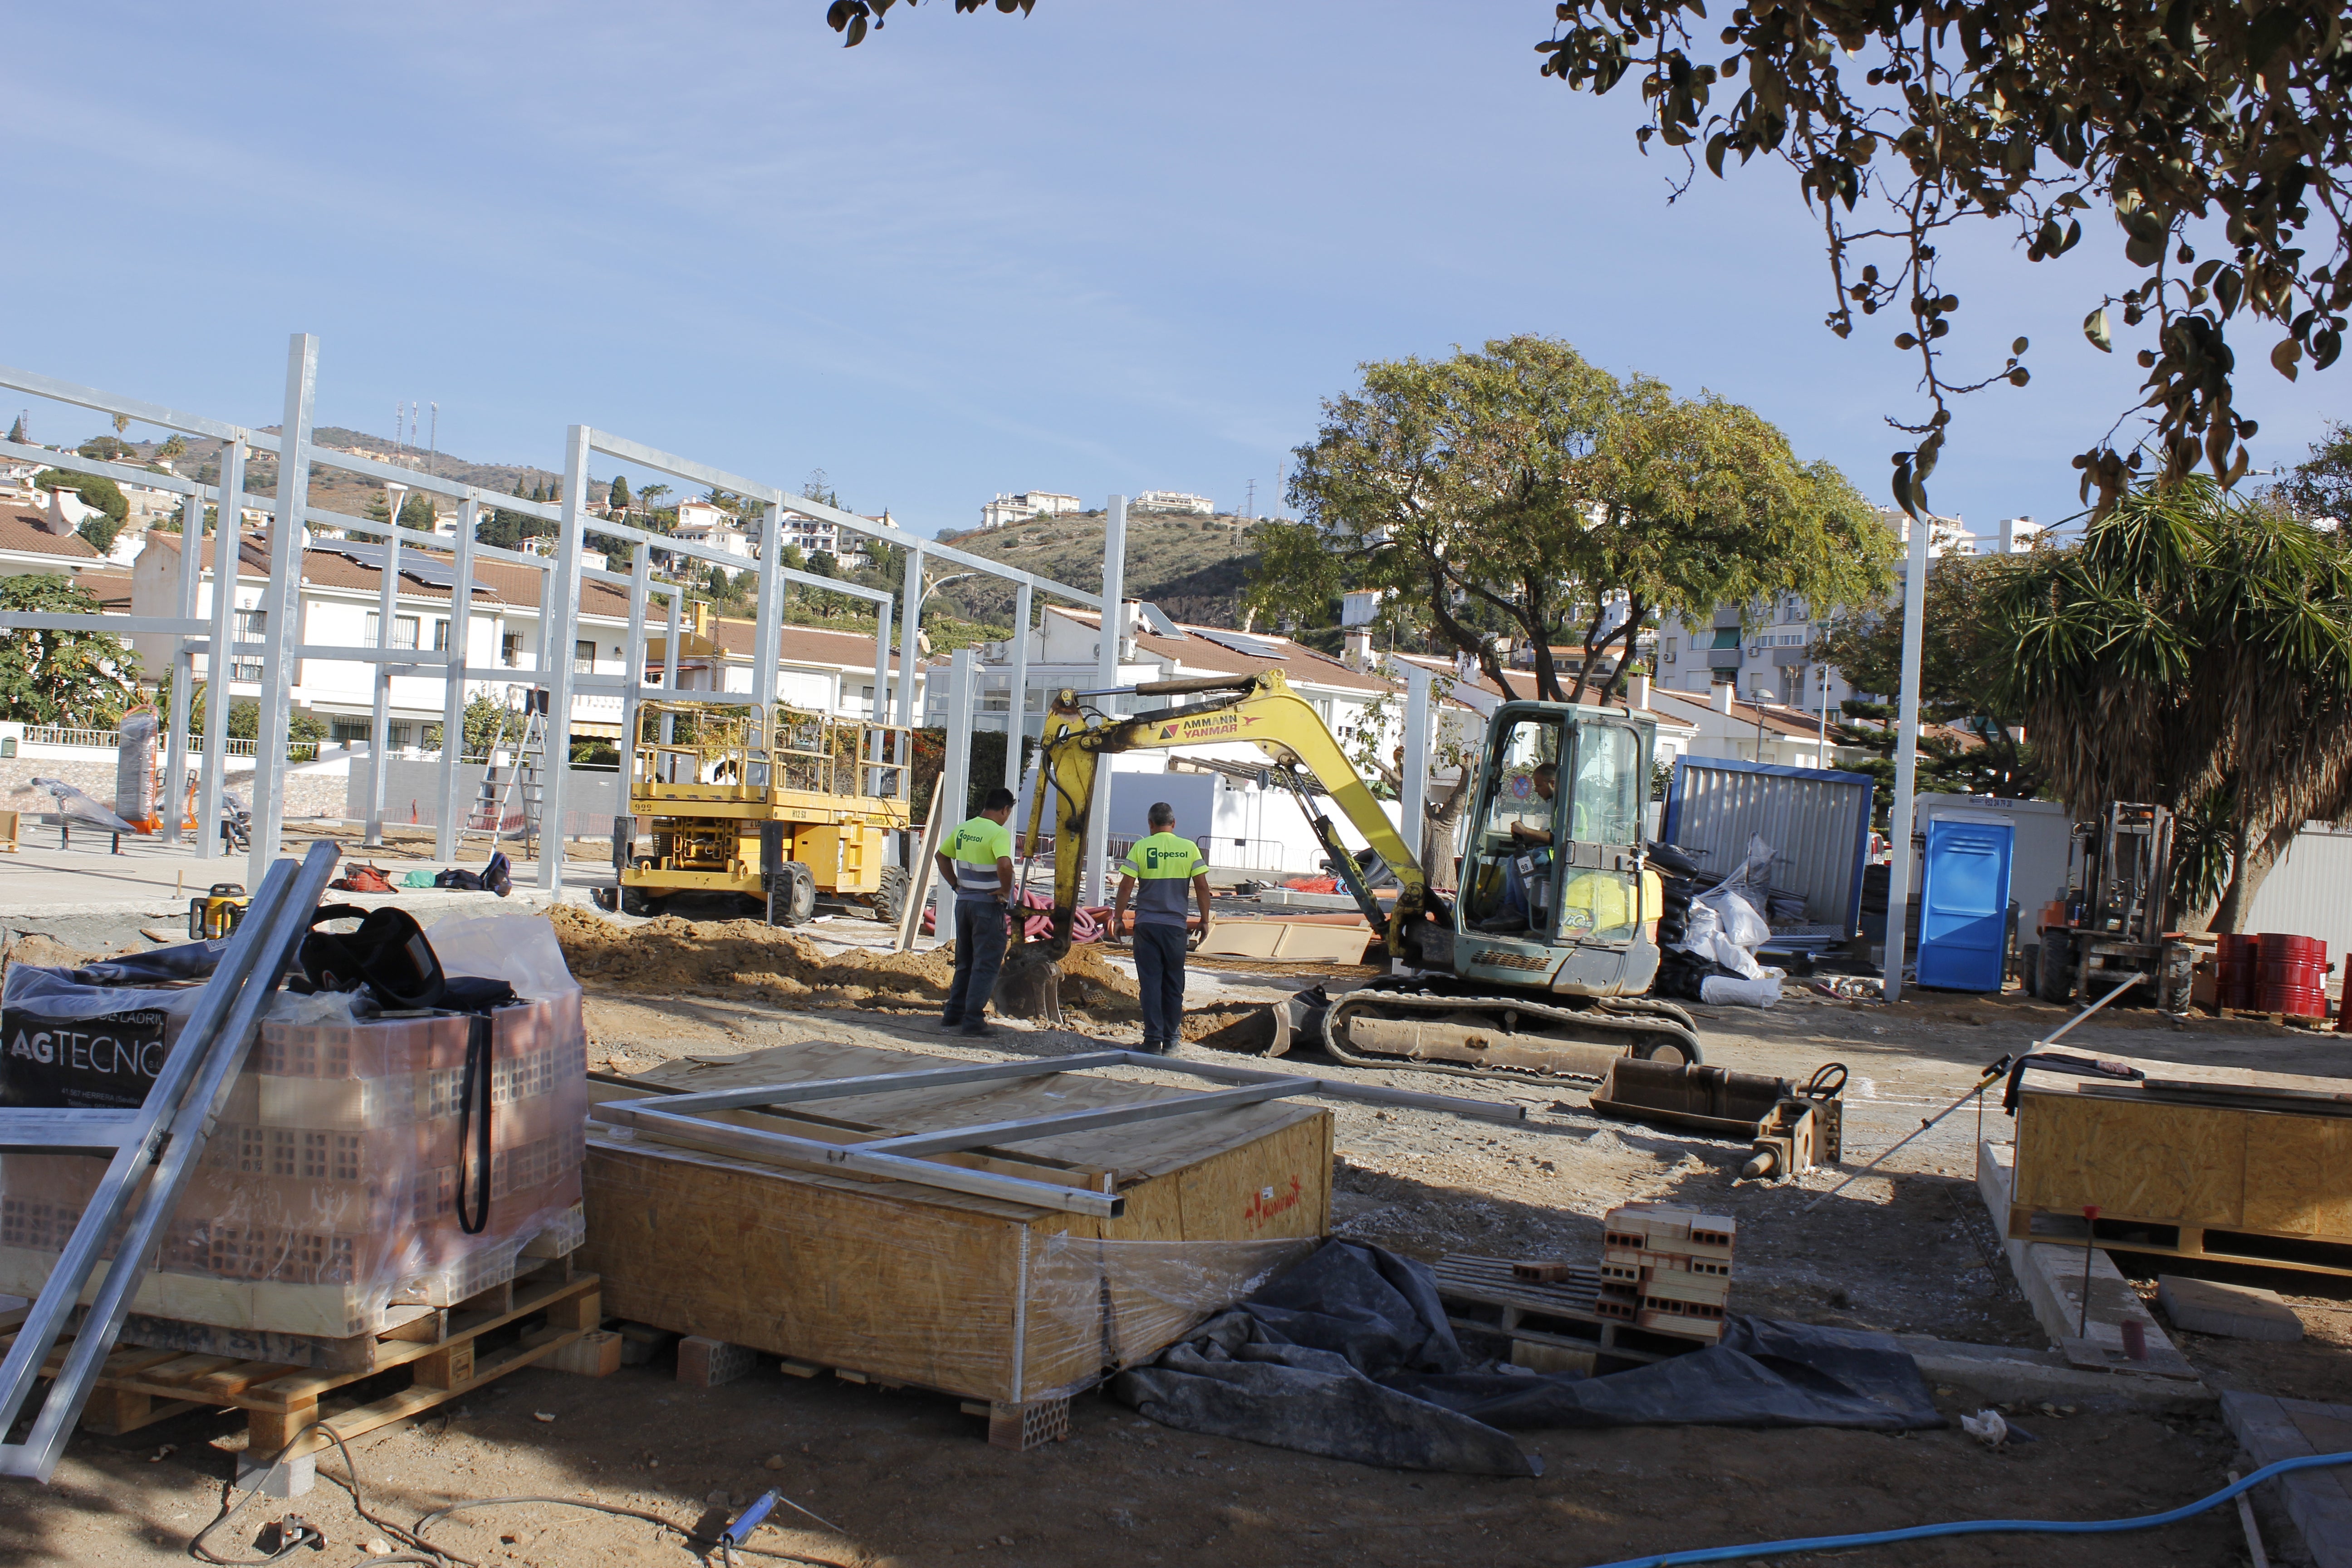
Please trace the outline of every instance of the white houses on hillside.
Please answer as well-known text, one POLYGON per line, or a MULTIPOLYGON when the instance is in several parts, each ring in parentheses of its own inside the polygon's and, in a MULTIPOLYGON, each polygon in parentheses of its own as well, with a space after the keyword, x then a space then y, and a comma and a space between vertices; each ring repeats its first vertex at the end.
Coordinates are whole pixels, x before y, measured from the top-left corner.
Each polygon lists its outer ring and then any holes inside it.
MULTIPOLYGON (((463 615, 453 605, 454 569, 450 556, 415 548, 402 549, 392 637, 394 648, 446 649, 456 637, 471 667, 528 672, 541 668, 542 571, 506 563, 477 561, 473 601, 463 615)), ((303 552, 299 643, 373 647, 378 639, 383 545, 373 542, 319 541, 303 552)), ((875 651, 874 637, 785 627, 779 692, 784 701, 861 718, 870 711, 875 651)), ((366 742, 373 707, 373 664, 356 660, 302 658, 292 668, 292 703, 328 723, 335 740, 366 742)), ((709 620, 707 606, 697 606, 698 617, 681 639, 681 686, 688 689, 750 691, 751 623, 709 620)), ((627 596, 614 585, 584 583, 576 638, 567 656, 575 673, 621 676, 626 670, 627 596)), ((181 537, 157 531, 131 570, 131 614, 158 616, 176 615, 181 537)), ((392 746, 421 745, 424 727, 443 718, 444 687, 437 669, 391 678, 392 746)), ((233 640, 258 638, 268 563, 266 535, 244 534, 231 616, 233 640)), ((623 700, 616 693, 576 694, 570 727, 574 737, 618 737, 623 700)), ((231 653, 227 675, 232 697, 257 697, 261 663, 231 653)), ((151 679, 171 668, 170 637, 132 636, 151 679)), ((667 656, 660 616, 649 617, 648 679, 656 679, 667 656)), ((200 617, 210 617, 215 586, 208 549, 198 598, 200 617)), ((467 694, 503 700, 510 689, 503 683, 468 681, 467 694)), ((207 657, 198 655, 197 676, 209 679, 207 657)))

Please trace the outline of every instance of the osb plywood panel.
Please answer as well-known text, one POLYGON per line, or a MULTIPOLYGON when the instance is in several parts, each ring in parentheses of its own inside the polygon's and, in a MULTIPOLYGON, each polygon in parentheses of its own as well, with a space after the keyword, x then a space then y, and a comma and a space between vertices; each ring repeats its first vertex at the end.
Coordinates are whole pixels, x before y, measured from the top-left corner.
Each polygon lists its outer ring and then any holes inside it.
POLYGON ((586 1169, 587 1257, 601 1260, 606 1313, 832 1366, 851 1368, 983 1399, 1014 1398, 1011 1356, 1026 1225, 1018 1220, 905 1205, 823 1176, 775 1171, 677 1149, 634 1146, 600 1136, 591 1140, 586 1169))
POLYGON ((2019 1105, 2014 1203, 2067 1214, 2095 1204, 2109 1214, 2231 1228, 2242 1226, 2248 1114, 2191 1106, 2141 1105, 2080 1095, 2028 1091, 2019 1105))
POLYGON ((2352 1238, 2352 1119, 2240 1112, 2250 1120, 2244 1181, 2244 1229, 2276 1235, 2329 1239, 2352 1238))

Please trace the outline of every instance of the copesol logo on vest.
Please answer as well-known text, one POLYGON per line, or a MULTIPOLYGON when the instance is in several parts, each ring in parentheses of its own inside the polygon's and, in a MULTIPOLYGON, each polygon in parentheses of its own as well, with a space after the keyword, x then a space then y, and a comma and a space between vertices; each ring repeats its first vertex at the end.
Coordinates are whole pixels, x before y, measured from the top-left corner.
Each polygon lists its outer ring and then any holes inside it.
POLYGON ((160 1009, 136 1009, 96 1016, 58 1016, 17 1006, 0 1016, 0 1106, 60 1108, 135 1108, 143 1102, 169 1051, 166 1037, 167 1015, 160 1009))

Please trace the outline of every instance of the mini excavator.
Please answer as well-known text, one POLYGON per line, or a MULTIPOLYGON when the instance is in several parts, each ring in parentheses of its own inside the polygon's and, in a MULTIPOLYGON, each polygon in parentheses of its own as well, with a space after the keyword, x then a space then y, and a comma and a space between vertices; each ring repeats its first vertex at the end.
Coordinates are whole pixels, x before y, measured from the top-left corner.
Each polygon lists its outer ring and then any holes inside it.
POLYGON ((1398 972, 1328 999, 1310 990, 1307 1004, 1276 1010, 1272 1045, 1277 1055, 1297 1038, 1352 1066, 1408 1068, 1486 1077, 1599 1079, 1622 1056, 1681 1066, 1702 1060, 1696 1027, 1685 1009, 1646 994, 1660 963, 1655 933, 1664 895, 1640 837, 1655 742, 1655 723, 1642 715, 1578 705, 1514 700, 1498 706, 1488 724, 1456 898, 1444 899, 1316 710, 1274 668, 1255 675, 1150 682, 1108 692, 1061 689, 1045 722, 1039 773, 1027 826, 1032 847, 1052 835, 1055 878, 1051 935, 1008 953, 1008 971, 1057 961, 1069 950, 1087 824, 1108 753, 1237 742, 1257 746, 1298 800, 1338 878, 1382 938, 1398 972), (1384 907, 1308 787, 1318 785, 1396 880, 1394 901, 1384 907), (1106 716, 1086 701, 1112 694, 1174 700, 1170 706, 1129 716, 1106 716))

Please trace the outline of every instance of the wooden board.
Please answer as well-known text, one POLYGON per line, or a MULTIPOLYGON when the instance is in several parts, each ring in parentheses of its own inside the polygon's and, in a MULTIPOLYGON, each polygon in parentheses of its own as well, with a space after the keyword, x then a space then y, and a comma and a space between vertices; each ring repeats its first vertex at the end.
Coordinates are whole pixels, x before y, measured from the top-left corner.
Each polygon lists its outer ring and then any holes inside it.
POLYGON ((1596 1307, 1601 1276, 1593 1266, 1570 1264, 1565 1279, 1556 1282, 1530 1281, 1515 1277, 1512 1260, 1465 1255, 1441 1257, 1433 1269, 1440 1297, 1454 1327, 1503 1334, 1513 1340, 1515 1363, 1542 1370, 1594 1371, 1591 1357, 1605 1356, 1633 1363, 1650 1362, 1703 1348, 1715 1338, 1649 1331, 1601 1315, 1596 1307), (1519 1346, 1531 1346, 1551 1354, 1522 1355, 1519 1346))
MULTIPOLYGON (((1097 1220, 976 1195, 764 1163, 655 1142, 601 1124, 590 1135, 586 1180, 589 1237, 583 1265, 599 1270, 612 1314, 678 1332, 706 1335, 793 1360, 980 1400, 1018 1405, 1092 1384, 1107 1369, 1148 1358, 1328 1229, 1331 1117, 1315 1107, 1267 1102, 1206 1116, 1175 1118, 1032 1141, 984 1153, 1101 1173, 1128 1201, 1120 1218, 1097 1220)), ((906 1132, 1167 1098, 1188 1090, 1074 1072, 828 1100, 803 1110, 862 1130, 906 1132)), ((671 1083, 699 1089, 938 1067, 940 1058, 811 1041, 663 1074, 671 1083)))
POLYGON ((2223 1258, 2339 1273, 2352 1271, 2352 1118, 2262 1106, 2126 1100, 2110 1094, 2027 1089, 2020 1098, 2010 1235, 2021 1239, 2063 1240, 2065 1224, 2080 1229, 2084 1206, 2097 1205, 2101 1244, 2173 1256, 2223 1258), (2263 1248, 2261 1238, 2313 1246, 2263 1248))

